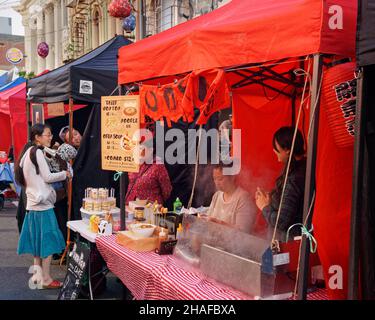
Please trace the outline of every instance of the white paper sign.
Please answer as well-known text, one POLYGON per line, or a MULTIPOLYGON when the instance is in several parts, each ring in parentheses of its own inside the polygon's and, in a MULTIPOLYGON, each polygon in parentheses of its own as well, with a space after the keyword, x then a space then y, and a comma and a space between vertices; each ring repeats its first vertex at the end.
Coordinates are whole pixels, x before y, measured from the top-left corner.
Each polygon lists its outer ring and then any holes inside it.
POLYGON ((290 262, 289 253, 281 253, 283 254, 278 254, 273 256, 273 265, 275 266, 288 264, 290 262))
POLYGON ((80 88, 79 92, 82 94, 93 94, 93 83, 92 81, 84 80, 80 80, 80 88))

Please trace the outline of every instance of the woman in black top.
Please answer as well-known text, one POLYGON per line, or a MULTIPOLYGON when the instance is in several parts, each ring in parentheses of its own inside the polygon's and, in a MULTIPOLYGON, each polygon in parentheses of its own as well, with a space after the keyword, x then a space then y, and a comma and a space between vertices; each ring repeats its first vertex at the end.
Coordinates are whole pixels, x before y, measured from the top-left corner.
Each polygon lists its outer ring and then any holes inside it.
MULTIPOLYGON (((277 228, 277 239, 284 241, 286 233, 289 227, 297 223, 302 223, 305 180, 306 162, 304 146, 304 139, 299 129, 297 133, 287 181, 285 188, 284 195, 277 228)), ((284 163, 284 168, 281 175, 277 178, 275 188, 270 192, 266 192, 258 187, 255 196, 257 206, 261 211, 269 226, 273 231, 276 224, 277 217, 280 204, 282 191, 286 173, 288 161, 290 156, 295 127, 282 127, 274 133, 273 142, 273 149, 278 159, 278 161, 284 163)), ((290 230, 289 235, 293 237, 300 234, 300 228, 296 227, 290 230)))

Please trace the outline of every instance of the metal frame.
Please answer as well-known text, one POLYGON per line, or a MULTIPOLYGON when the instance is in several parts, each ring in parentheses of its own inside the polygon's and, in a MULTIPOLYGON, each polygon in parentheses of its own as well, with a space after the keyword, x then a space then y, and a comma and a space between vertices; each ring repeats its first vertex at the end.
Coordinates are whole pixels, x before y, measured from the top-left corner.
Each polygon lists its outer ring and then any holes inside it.
POLYGON ((303 87, 300 81, 296 81, 296 78, 291 70, 281 73, 276 72, 273 68, 280 63, 287 62, 287 59, 283 59, 274 62, 276 63, 273 66, 249 65, 247 67, 254 67, 258 69, 255 70, 246 69, 245 65, 238 69, 237 68, 227 69, 226 72, 234 73, 243 78, 236 83, 232 85, 233 89, 241 88, 253 84, 258 84, 263 86, 278 93, 286 96, 290 98, 295 98, 294 94, 287 93, 265 82, 266 81, 273 81, 284 84, 287 86, 290 85, 299 88, 303 87))
MULTIPOLYGON (((305 225, 308 231, 311 227, 313 208, 311 208, 311 214, 308 216, 315 190, 316 184, 316 176, 315 178, 316 169, 317 147, 318 137, 320 102, 320 87, 322 75, 323 61, 323 56, 320 54, 315 54, 313 60, 313 72, 311 94, 310 120, 312 121, 311 131, 307 143, 307 159, 306 174, 304 199, 303 216, 303 222, 306 222, 305 225)), ((301 252, 299 268, 298 290, 297 299, 300 300, 306 300, 307 294, 308 274, 309 258, 310 246, 305 235, 302 235, 301 252)))
MULTIPOLYGON (((127 172, 123 172, 120 177, 120 229, 122 230, 126 230, 126 206, 125 197, 127 192, 129 179, 128 181, 128 176, 127 172)), ((121 85, 119 91, 119 96, 124 95, 124 92, 126 87, 125 85, 121 85)))

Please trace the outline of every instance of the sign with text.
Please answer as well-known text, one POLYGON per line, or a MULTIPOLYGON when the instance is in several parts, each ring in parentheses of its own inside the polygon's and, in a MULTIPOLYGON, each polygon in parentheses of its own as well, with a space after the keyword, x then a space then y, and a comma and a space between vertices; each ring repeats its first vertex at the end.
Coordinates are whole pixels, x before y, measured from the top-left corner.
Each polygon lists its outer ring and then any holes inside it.
POLYGON ((82 279, 83 277, 89 262, 89 258, 90 250, 87 244, 80 242, 74 244, 73 250, 69 254, 68 260, 67 273, 65 278, 61 289, 58 296, 58 300, 74 300, 78 298, 82 284, 82 279))
POLYGON ((53 116, 55 117, 60 116, 64 116, 65 114, 64 103, 62 102, 58 102, 60 103, 52 103, 47 105, 48 115, 48 116, 52 117, 53 116))
POLYGON ((134 151, 138 148, 139 142, 135 137, 135 133, 140 129, 140 104, 138 95, 130 96, 110 96, 102 97, 101 104, 101 141, 102 169, 107 170, 127 172, 139 172, 139 165, 134 157, 139 154, 134 151))
POLYGON ((33 104, 32 107, 32 125, 39 124, 44 124, 44 108, 42 104, 33 104))

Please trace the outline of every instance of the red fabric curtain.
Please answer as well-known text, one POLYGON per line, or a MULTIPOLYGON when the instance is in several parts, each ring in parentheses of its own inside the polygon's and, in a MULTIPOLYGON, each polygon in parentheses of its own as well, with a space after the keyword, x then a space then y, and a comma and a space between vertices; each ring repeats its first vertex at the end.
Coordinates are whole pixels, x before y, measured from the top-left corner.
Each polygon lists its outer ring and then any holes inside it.
MULTIPOLYGON (((350 225, 351 215, 352 185, 353 146, 344 148, 340 147, 335 143, 332 130, 329 126, 326 112, 322 109, 320 113, 316 180, 316 198, 313 218, 314 234, 318 243, 318 253, 321 261, 328 290, 329 299, 346 299, 347 295, 347 280, 349 253, 350 225), (341 269, 343 276, 342 282, 344 288, 329 288, 331 276, 336 276, 336 271, 341 269)), ((334 278, 331 282, 335 283, 334 278)))
POLYGON ((14 95, 9 98, 9 104, 10 106, 12 131, 14 147, 14 153, 16 160, 19 155, 27 141, 27 125, 26 106, 26 102, 25 97, 26 93, 26 89, 25 89, 14 95))
MULTIPOLYGON (((234 128, 241 129, 241 172, 239 176, 239 182, 242 187, 249 192, 255 204, 254 192, 258 186, 270 191, 274 186, 275 180, 281 172, 282 168, 281 164, 277 162, 277 159, 273 151, 272 140, 274 132, 281 127, 291 125, 291 101, 288 97, 280 96, 275 100, 266 102, 262 96, 257 97, 247 94, 243 91, 233 91, 233 108, 234 128), (259 101, 264 101, 260 107, 259 101)), ((261 234, 265 233, 266 224, 259 210, 258 214, 256 230, 261 234)))
POLYGON ((0 113, 0 151, 5 151, 8 153, 10 147, 12 143, 11 134, 10 117, 7 114, 0 113))

